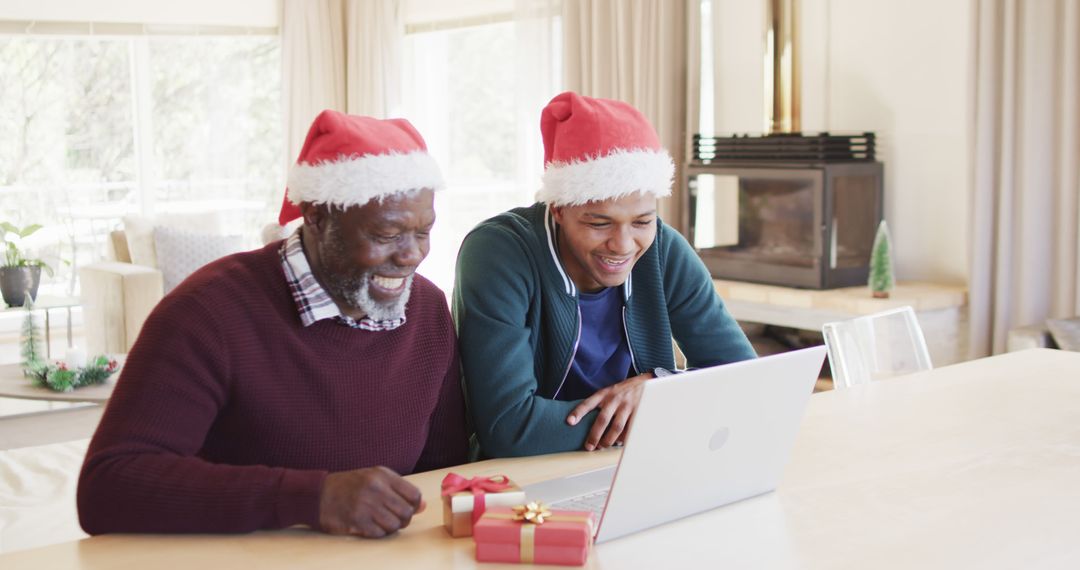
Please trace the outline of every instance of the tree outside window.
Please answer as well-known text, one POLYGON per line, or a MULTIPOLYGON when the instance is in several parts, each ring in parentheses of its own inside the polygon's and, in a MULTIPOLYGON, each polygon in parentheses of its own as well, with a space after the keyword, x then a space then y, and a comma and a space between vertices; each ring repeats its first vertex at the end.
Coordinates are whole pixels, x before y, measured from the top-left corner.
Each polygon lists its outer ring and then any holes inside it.
POLYGON ((277 205, 269 202, 283 184, 280 93, 280 41, 274 36, 168 37, 99 37, 0 36, 0 143, 0 217, 18 225, 38 222, 46 227, 30 245, 58 271, 41 289, 45 292, 77 295, 77 267, 103 258, 106 234, 127 214, 203 207, 211 199, 238 209, 236 232, 255 240, 261 225, 272 218, 277 205), (140 102, 150 111, 139 114, 140 102))

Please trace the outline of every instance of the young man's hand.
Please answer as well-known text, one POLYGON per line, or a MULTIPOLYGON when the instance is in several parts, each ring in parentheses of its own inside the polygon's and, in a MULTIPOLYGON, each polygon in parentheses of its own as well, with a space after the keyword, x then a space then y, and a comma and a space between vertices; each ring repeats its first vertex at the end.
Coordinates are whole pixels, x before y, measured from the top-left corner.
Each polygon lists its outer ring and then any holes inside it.
POLYGON ((422 499, 419 489, 388 468, 380 466, 330 474, 325 479, 320 501, 320 525, 323 531, 332 534, 347 534, 371 538, 377 538, 389 535, 409 525, 413 515, 422 512, 426 505, 422 499))
POLYGON ((569 425, 576 425, 583 416, 595 408, 599 408, 598 414, 584 444, 584 449, 589 451, 599 448, 606 448, 624 440, 634 413, 640 400, 643 389, 643 382, 654 377, 651 372, 629 378, 621 382, 597 391, 574 408, 566 420, 569 425))

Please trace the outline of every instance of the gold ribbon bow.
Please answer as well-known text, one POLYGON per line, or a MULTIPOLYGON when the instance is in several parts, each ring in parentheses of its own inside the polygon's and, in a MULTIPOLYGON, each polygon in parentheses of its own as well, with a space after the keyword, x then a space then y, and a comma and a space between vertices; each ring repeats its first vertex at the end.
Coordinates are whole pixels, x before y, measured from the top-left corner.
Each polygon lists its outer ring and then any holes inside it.
POLYGON ((523 505, 513 507, 515 521, 522 521, 539 525, 544 523, 546 519, 552 516, 551 512, 545 504, 533 501, 523 505))

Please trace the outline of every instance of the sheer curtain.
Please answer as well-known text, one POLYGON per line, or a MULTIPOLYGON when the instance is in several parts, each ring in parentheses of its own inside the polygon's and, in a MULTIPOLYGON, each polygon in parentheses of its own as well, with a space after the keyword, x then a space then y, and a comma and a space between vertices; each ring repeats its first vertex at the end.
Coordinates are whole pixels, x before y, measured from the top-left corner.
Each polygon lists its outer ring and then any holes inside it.
POLYGON ((1009 328, 1040 323, 1049 318, 1080 315, 1080 83, 1080 4, 1072 0, 977 0, 976 9, 974 84, 972 127, 973 150, 970 291, 971 356, 975 357, 1003 351, 1009 328))
POLYGON ((404 30, 400 0, 347 0, 345 21, 346 27, 347 104, 348 113, 374 116, 384 118, 400 115, 401 102, 401 73, 404 30))
POLYGON ((515 86, 515 109, 517 142, 516 149, 517 180, 524 204, 530 203, 535 192, 539 189, 544 169, 544 153, 539 125, 541 111, 551 99, 561 91, 561 48, 559 24, 559 8, 557 0, 514 0, 514 29, 517 54, 515 86))
POLYGON ((404 33, 400 0, 284 0, 281 28, 284 99, 288 165, 295 161, 312 120, 323 109, 382 117, 393 116, 400 104, 400 74, 402 45, 404 33))
POLYGON ((431 238, 431 251, 418 271, 449 294, 453 287, 457 253, 462 239, 481 221, 509 209, 532 204, 543 173, 543 150, 539 125, 541 110, 560 90, 559 11, 556 0, 480 0, 452 5, 436 0, 407 3, 404 61, 404 112, 426 138, 429 150, 441 166, 448 188, 435 196, 437 219, 431 238))
POLYGON ((694 40, 688 24, 689 8, 699 3, 682 0, 644 0, 632 1, 584 0, 562 0, 564 82, 565 88, 590 96, 619 99, 634 105, 646 115, 657 130, 662 143, 672 155, 676 165, 676 182, 672 197, 660 202, 660 213, 665 221, 683 230, 680 194, 683 190, 681 180, 686 151, 687 97, 687 64, 688 42, 694 40))

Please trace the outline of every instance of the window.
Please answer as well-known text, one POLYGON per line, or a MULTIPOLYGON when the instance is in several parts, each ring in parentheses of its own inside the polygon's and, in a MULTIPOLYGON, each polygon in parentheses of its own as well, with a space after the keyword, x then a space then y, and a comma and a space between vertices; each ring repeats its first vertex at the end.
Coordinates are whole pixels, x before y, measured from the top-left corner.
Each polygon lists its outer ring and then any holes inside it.
POLYGON ((77 294, 77 267, 103 258, 108 231, 118 227, 124 214, 226 209, 235 214, 236 232, 256 242, 261 224, 273 218, 277 208, 269 199, 283 186, 283 148, 281 130, 279 40, 274 36, 181 37, 177 36, 94 37, 0 36, 0 152, 0 218, 22 225, 39 222, 45 226, 27 245, 56 270, 56 275, 42 284, 41 293, 77 294))
MULTIPOLYGON (((540 111, 547 100, 558 92, 557 85, 549 86, 541 93, 522 93, 522 74, 537 73, 528 68, 537 54, 524 53, 518 27, 512 20, 448 29, 407 34, 405 43, 404 106, 403 112, 424 136, 430 151, 442 168, 448 189, 436 194, 437 223, 433 231, 431 251, 419 271, 449 294, 453 286, 457 251, 466 234, 480 221, 512 208, 532 204, 542 170, 542 144, 539 128, 540 111)), ((557 60, 553 54, 543 54, 543 61, 557 60)))
POLYGON ((156 209, 165 210, 183 205, 214 203, 217 208, 230 207, 246 215, 244 236, 256 234, 261 225, 276 218, 277 203, 269 204, 268 197, 277 195, 282 187, 283 153, 279 42, 276 38, 170 39, 150 42, 149 68, 152 78, 153 163, 156 176, 154 198, 156 209))

